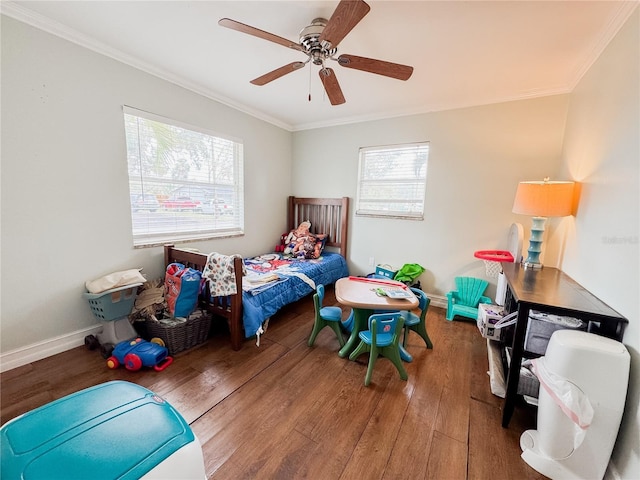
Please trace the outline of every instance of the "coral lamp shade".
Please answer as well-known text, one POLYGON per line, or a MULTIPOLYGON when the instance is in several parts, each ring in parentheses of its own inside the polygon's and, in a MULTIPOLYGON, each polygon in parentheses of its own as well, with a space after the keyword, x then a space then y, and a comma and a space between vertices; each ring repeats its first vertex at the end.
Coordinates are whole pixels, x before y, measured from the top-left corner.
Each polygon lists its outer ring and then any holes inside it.
POLYGON ((574 182, 558 181, 528 181, 519 183, 514 202, 512 213, 540 217, 559 217, 572 215, 574 182))

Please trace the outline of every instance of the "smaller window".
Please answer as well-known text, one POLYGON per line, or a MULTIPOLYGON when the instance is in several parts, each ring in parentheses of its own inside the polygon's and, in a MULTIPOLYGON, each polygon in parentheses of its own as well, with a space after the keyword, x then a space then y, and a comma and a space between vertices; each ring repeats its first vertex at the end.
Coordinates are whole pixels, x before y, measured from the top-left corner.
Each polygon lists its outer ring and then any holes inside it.
POLYGON ((429 146, 428 142, 410 144, 372 147, 364 147, 360 149, 356 215, 368 216, 402 218, 420 220, 424 219, 424 202, 426 189, 427 169, 429 146))

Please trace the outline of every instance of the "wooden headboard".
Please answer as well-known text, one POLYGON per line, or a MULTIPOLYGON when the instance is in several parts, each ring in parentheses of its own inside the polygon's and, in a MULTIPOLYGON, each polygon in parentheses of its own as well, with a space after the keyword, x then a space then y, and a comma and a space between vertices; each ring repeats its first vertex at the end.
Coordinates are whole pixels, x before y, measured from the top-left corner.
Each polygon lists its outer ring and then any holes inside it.
POLYGON ((349 197, 335 198, 303 198, 291 196, 288 199, 288 212, 287 217, 289 230, 295 229, 300 223, 307 220, 311 222, 311 232, 318 234, 324 233, 328 235, 326 246, 335 247, 343 257, 347 258, 349 197))

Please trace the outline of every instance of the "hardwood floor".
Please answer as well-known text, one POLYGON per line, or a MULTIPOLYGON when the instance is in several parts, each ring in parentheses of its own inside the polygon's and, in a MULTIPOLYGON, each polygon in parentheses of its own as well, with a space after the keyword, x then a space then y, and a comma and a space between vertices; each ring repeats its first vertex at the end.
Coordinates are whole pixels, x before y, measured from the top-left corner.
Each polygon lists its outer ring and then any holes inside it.
MULTIPOLYGON (((163 372, 109 370, 99 353, 80 347, 1 374, 0 419, 2 423, 22 413, 84 388, 114 379, 133 381, 158 393, 179 410, 191 426, 202 444, 208 478, 222 479, 516 479, 545 479, 520 459, 519 436, 526 429, 535 427, 535 410, 518 406, 508 429, 501 428, 501 400, 490 393, 486 345, 473 322, 446 322, 443 309, 432 307, 427 316, 427 329, 435 347, 428 351, 418 335, 410 333, 408 349, 415 361, 406 365, 409 381, 401 381, 393 365, 386 358, 377 361, 370 387, 364 387, 367 358, 365 354, 354 362, 337 357, 338 342, 330 328, 322 331, 311 349, 306 344, 313 321, 313 302, 310 296, 284 309, 273 317, 258 349, 251 340, 238 353, 231 350, 224 332, 214 333, 207 343, 177 355, 173 364, 163 372)), ((325 304, 336 304, 332 286, 327 288, 325 304)))

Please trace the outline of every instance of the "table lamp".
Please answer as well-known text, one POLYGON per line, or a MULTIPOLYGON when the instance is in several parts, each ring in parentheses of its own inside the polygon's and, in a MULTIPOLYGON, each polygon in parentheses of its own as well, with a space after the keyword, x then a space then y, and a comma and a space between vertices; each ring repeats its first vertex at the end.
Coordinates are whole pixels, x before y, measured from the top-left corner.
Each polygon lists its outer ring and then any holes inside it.
POLYGON ((540 257, 544 231, 547 217, 559 217, 572 215, 574 182, 560 181, 550 181, 546 177, 543 181, 528 181, 519 183, 513 206, 513 213, 533 216, 528 254, 524 264, 525 268, 542 268, 540 257))

